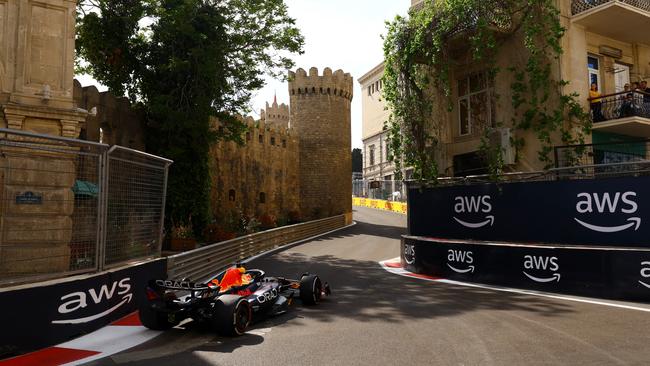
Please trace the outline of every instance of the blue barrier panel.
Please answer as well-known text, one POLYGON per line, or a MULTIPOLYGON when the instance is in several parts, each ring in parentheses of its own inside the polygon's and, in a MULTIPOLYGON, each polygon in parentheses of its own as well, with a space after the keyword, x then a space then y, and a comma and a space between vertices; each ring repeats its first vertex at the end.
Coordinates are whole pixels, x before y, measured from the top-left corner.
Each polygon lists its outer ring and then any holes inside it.
POLYGON ((433 239, 409 236, 405 236, 402 241, 401 252, 402 265, 408 270, 416 273, 456 280, 528 289, 631 301, 650 302, 650 249, 633 249, 579 246, 562 246, 518 245, 503 243, 474 242, 458 240, 433 239))
POLYGON ((484 184, 430 188, 408 187, 408 212, 409 234, 428 237, 533 243, 553 243, 634 247, 650 247, 650 176, 591 180, 578 180, 484 184))
POLYGON ((57 344, 98 329, 135 311, 141 303, 145 301, 145 286, 151 278, 166 278, 166 260, 162 259, 121 269, 50 284, 37 285, 26 288, 0 291, 0 303, 2 307, 0 314, 0 322, 4 331, 0 333, 0 359, 57 344))

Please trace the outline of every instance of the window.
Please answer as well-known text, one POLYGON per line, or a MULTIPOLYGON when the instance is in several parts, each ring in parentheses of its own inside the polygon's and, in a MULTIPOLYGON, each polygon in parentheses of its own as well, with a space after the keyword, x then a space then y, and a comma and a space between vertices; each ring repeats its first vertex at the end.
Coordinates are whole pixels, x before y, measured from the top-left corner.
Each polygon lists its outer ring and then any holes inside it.
POLYGON ((282 142, 282 147, 285 148, 287 147, 287 144, 286 139, 283 139, 282 142))
POLYGON ((371 93, 371 88, 369 85, 367 89, 368 89, 368 96, 371 96, 372 92, 371 93))
POLYGON ((458 90, 459 127, 458 132, 461 137, 472 133, 472 129, 479 125, 488 126, 492 126, 494 119, 494 108, 490 93, 490 86, 486 72, 479 72, 458 80, 457 86, 458 90))
POLYGON ((375 147, 374 145, 370 145, 369 150, 369 162, 370 166, 376 165, 375 164, 375 147))
POLYGON ((374 82, 371 86, 372 93, 374 93, 375 89, 374 86, 374 82))
POLYGON ((246 141, 250 141, 251 139, 251 134, 250 132, 246 132, 246 141))
POLYGON ((594 56, 588 56, 587 60, 588 68, 589 84, 589 88, 594 83, 598 86, 598 90, 602 93, 602 89, 600 77, 599 63, 599 59, 594 56))
POLYGON ((389 161, 389 157, 390 153, 389 152, 389 148, 388 144, 386 144, 385 149, 385 160, 388 161, 389 161))
POLYGON ((275 137, 271 137, 271 145, 274 146, 275 146, 275 141, 276 143, 275 137))
POLYGON ((229 190, 228 198, 230 202, 234 202, 236 198, 236 193, 234 189, 230 189, 232 190, 229 190))
POLYGON ((264 204, 266 200, 266 194, 263 192, 262 191, 259 195, 259 199, 260 203, 264 204))
POLYGON ((260 134, 258 137, 259 143, 263 143, 264 141, 264 136, 260 134))

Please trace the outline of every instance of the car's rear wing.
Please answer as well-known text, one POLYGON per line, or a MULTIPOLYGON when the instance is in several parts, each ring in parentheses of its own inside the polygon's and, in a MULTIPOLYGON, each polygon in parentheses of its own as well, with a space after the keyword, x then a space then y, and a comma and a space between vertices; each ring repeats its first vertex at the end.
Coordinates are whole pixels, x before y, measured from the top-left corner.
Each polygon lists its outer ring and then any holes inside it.
POLYGON ((209 285, 204 284, 194 283, 189 281, 175 280, 149 280, 149 286, 154 288, 170 290, 189 291, 202 291, 210 289, 209 285))

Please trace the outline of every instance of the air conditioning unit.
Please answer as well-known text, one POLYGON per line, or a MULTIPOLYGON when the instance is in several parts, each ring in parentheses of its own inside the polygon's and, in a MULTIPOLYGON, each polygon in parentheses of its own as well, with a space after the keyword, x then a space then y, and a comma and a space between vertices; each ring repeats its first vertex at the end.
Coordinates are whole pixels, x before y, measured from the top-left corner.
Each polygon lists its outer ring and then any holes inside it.
POLYGON ((491 130, 489 136, 490 142, 492 146, 500 146, 503 160, 504 165, 511 165, 515 164, 515 160, 516 154, 515 149, 512 143, 512 134, 510 128, 496 128, 491 130))

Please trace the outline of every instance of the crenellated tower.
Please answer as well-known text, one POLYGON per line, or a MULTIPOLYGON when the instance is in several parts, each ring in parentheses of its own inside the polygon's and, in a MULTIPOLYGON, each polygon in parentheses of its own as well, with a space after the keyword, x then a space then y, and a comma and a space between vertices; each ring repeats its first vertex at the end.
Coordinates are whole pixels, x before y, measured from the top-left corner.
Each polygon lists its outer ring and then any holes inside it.
POLYGON ((309 69, 309 75, 304 69, 299 69, 295 72, 289 72, 289 87, 292 128, 296 130, 299 141, 300 210, 304 219, 314 219, 343 214, 351 221, 352 204, 351 171, 351 101, 353 97, 353 79, 350 74, 339 70, 333 73, 330 68, 325 68, 321 76, 316 67, 309 69))
POLYGON ((264 120, 266 126, 284 129, 290 128, 290 115, 289 106, 283 103, 278 105, 277 101, 277 97, 274 97, 273 104, 266 103, 266 108, 261 111, 260 115, 263 122, 264 120))

